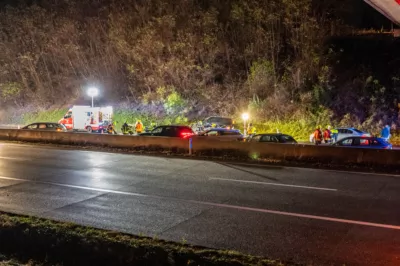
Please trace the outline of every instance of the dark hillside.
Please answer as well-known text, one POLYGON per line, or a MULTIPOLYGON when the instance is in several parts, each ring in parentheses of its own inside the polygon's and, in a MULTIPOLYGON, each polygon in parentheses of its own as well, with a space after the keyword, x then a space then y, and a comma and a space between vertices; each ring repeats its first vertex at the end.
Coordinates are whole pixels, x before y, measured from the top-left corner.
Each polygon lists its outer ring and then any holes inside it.
POLYGON ((100 103, 118 105, 144 105, 149 110, 164 108, 165 114, 174 112, 195 117, 201 112, 233 115, 244 110, 250 110, 253 116, 262 121, 274 119, 286 119, 300 114, 304 116, 329 113, 340 120, 346 114, 354 116, 360 121, 397 120, 393 115, 397 112, 399 67, 397 41, 385 33, 391 28, 391 23, 362 1, 304 0, 291 1, 277 0, 262 1, 256 0, 176 0, 128 0, 124 1, 102 0, 58 0, 22 1, 0 1, 0 99, 2 108, 45 109, 81 102, 85 97, 85 89, 95 84, 101 91, 100 103), (169 106, 167 100, 183 100, 179 109, 169 106))

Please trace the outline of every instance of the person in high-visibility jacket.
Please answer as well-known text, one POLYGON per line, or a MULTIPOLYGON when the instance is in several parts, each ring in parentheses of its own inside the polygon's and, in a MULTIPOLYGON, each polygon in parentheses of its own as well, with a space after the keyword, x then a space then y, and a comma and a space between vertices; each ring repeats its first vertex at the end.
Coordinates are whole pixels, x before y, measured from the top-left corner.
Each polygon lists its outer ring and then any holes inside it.
POLYGON ((337 129, 333 129, 331 130, 332 136, 332 141, 333 143, 337 142, 338 134, 338 130, 337 129))
POLYGON ((143 131, 144 127, 141 121, 139 120, 138 120, 135 125, 135 129, 137 134, 141 134, 143 131))
POLYGON ((331 128, 330 126, 327 126, 323 133, 323 138, 325 143, 330 143, 332 139, 332 135, 331 128))
POLYGON ((318 126, 314 132, 314 141, 316 145, 320 145, 322 141, 322 136, 323 138, 321 128, 323 127, 319 126, 318 126))
POLYGON ((118 134, 115 129, 116 123, 117 122, 113 122, 109 124, 107 128, 107 133, 110 134, 118 134))
POLYGON ((247 133, 250 135, 255 135, 256 133, 256 127, 251 124, 253 123, 250 123, 247 129, 247 133))

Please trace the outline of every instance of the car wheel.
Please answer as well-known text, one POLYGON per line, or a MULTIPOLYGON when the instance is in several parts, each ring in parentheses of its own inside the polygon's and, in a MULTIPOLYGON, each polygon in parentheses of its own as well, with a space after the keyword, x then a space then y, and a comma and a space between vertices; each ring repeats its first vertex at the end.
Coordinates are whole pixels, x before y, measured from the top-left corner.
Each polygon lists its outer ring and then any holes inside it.
POLYGON ((87 131, 88 133, 92 133, 93 131, 92 127, 88 126, 90 127, 87 127, 87 131))

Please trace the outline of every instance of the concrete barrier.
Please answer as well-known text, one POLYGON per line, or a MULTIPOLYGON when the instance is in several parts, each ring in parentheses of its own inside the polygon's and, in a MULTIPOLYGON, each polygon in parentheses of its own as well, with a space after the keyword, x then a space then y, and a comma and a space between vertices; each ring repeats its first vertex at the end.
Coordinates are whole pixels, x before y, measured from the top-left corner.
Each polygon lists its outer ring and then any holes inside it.
MULTIPOLYGON (((289 161, 291 160, 327 163, 372 165, 396 167, 400 168, 400 151, 390 150, 364 149, 346 148, 326 146, 296 145, 286 144, 251 143, 239 142, 229 142, 207 139, 209 138, 195 136, 192 140, 192 154, 212 156, 224 156, 246 158, 264 158, 289 161)), ((189 140, 177 138, 128 136, 101 134, 84 134, 38 131, 4 129, 0 129, 0 140, 10 140, 36 142, 43 142, 59 144, 76 145, 91 145, 130 149, 135 150, 147 150, 168 151, 180 153, 189 153, 189 140)))
POLYGON ((138 149, 143 149, 143 148, 155 150, 170 150, 176 152, 187 152, 189 148, 188 144, 188 140, 178 139, 179 138, 157 137, 148 137, 130 136, 101 134, 80 134, 69 132, 34 131, 26 130, 15 130, 11 129, 7 130, 0 129, 0 140, 13 140, 17 141, 40 142, 73 145, 91 145, 113 147, 117 148, 138 149))
POLYGON ((234 155, 241 156, 245 155, 255 159, 259 158, 283 160, 287 161, 294 160, 328 163, 349 164, 377 165, 382 166, 400 167, 400 151, 392 150, 364 149, 336 147, 332 146, 293 145, 289 144, 259 143, 253 142, 248 143, 236 142, 221 142, 198 137, 193 139, 193 147, 194 153, 212 156, 234 155))
POLYGON ((19 129, 23 127, 22 125, 14 124, 0 124, 0 129, 19 129))

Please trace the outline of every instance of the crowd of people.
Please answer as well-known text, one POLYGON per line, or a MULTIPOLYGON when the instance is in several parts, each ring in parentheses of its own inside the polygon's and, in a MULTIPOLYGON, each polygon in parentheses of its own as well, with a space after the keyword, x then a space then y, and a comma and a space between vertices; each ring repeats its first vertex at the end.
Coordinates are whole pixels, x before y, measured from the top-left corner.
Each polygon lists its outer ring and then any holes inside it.
MULTIPOLYGON (((337 141, 338 133, 339 133, 337 129, 331 129, 331 126, 327 126, 324 130, 322 130, 322 126, 318 126, 315 130, 313 134, 313 138, 315 145, 319 145, 323 143, 332 143, 337 141)), ((390 130, 390 126, 386 125, 382 130, 379 136, 389 142, 391 135, 390 130)))
POLYGON ((322 126, 318 126, 314 132, 314 136, 313 134, 315 144, 318 145, 322 144, 323 142, 326 143, 330 143, 335 142, 337 141, 338 131, 337 129, 331 129, 331 126, 327 126, 324 131, 323 129, 322 131, 322 126))

